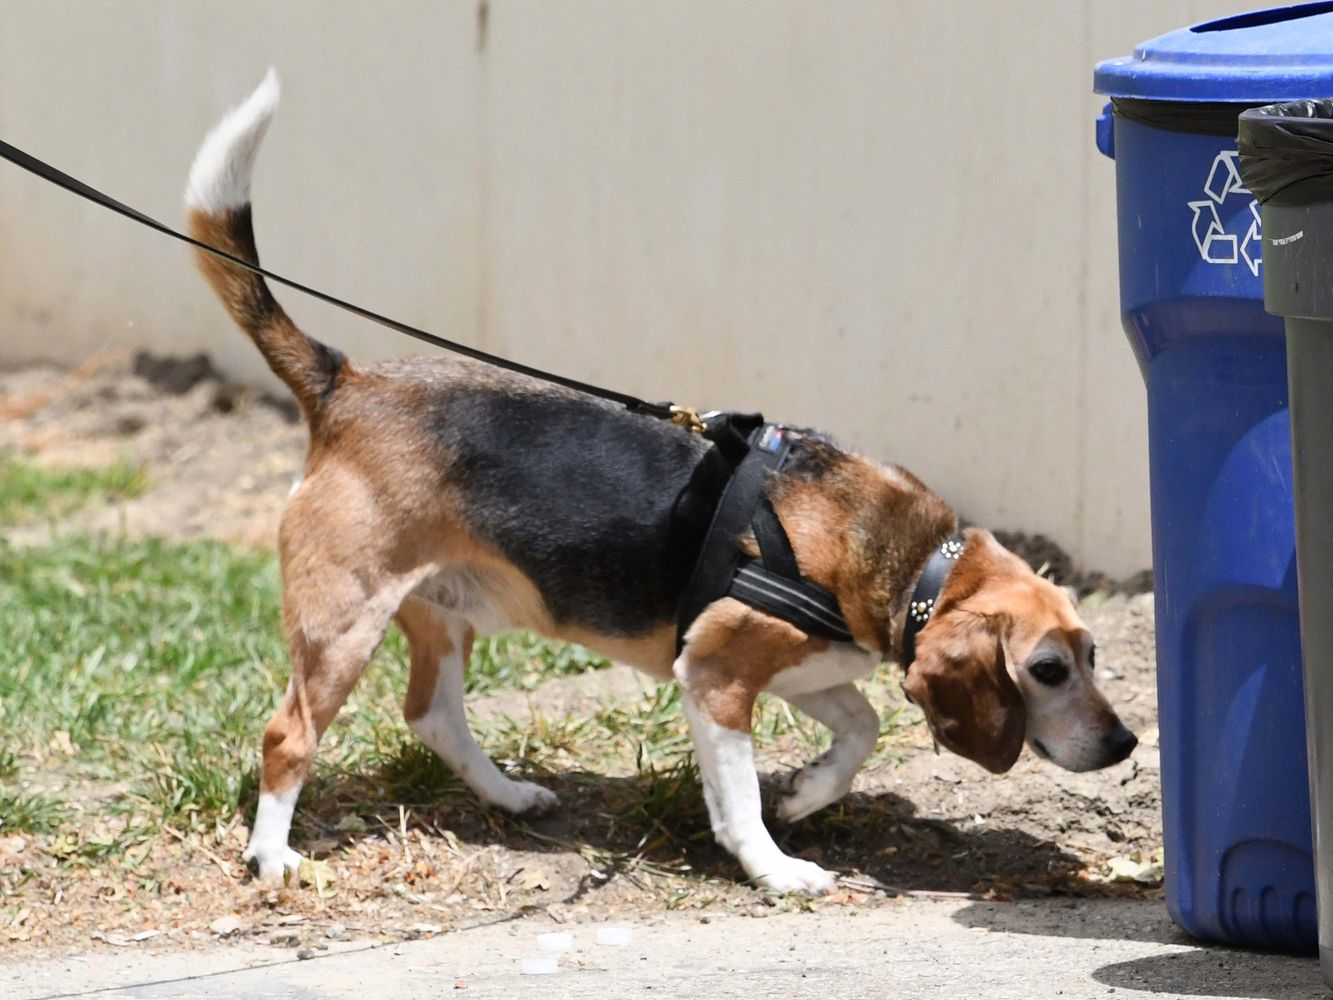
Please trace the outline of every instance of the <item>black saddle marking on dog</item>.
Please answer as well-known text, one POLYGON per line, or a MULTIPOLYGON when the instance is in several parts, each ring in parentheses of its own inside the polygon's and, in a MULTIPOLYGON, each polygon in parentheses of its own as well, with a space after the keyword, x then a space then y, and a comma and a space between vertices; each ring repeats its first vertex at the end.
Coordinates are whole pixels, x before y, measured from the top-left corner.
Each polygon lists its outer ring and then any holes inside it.
POLYGON ((534 582, 557 624, 580 624, 607 635, 634 636, 673 621, 725 474, 708 455, 708 443, 664 422, 570 391, 511 383, 497 386, 454 386, 436 396, 427 419, 448 460, 445 479, 461 491, 469 529, 492 544, 534 582))

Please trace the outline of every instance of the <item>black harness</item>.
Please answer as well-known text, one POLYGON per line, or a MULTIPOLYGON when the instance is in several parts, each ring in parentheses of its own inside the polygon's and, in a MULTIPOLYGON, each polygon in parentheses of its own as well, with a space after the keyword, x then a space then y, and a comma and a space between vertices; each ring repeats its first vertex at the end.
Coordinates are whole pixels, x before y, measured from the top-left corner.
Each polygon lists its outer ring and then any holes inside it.
MULTIPOLYGON (((702 416, 702 435, 711 441, 730 470, 681 603, 677 632, 677 652, 682 648, 690 626, 712 602, 728 596, 793 625, 808 634, 837 642, 850 642, 854 639, 833 593, 803 577, 786 533, 763 488, 767 476, 782 470, 793 444, 787 427, 767 422, 759 414, 711 413, 702 416), (745 555, 736 542, 749 528, 761 551, 758 559, 745 555)), ((948 573, 964 549, 962 536, 954 536, 935 549, 916 583, 904 627, 902 665, 906 668, 914 661, 915 637, 929 620, 948 573)))
POLYGON ((703 436, 712 441, 720 456, 731 468, 681 603, 677 634, 678 652, 692 623, 708 605, 726 595, 792 624, 809 634, 839 642, 850 642, 853 638, 833 593, 802 577, 789 539, 763 489, 766 477, 782 469, 792 448, 788 429, 779 424, 766 423, 759 414, 714 413, 703 415, 703 436), (757 560, 742 553, 736 541, 748 529, 753 532, 761 553, 757 560))

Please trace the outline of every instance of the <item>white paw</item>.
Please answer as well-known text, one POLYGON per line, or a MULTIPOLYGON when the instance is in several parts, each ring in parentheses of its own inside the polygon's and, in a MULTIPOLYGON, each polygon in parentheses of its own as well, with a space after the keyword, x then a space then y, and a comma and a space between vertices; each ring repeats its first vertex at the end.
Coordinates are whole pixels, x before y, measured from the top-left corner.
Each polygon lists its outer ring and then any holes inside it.
POLYGON ((508 781, 505 787, 497 790, 487 798, 487 805, 515 814, 531 814, 536 815, 548 812, 556 808, 559 804, 558 796, 553 792, 535 783, 523 781, 508 781))
POLYGON ((787 782, 776 809, 777 818, 787 822, 797 821, 841 799, 850 790, 851 780, 843 778, 835 768, 821 760, 813 762, 791 775, 787 782))
POLYGON ((814 895, 824 895, 832 892, 836 884, 836 876, 811 862, 782 855, 762 871, 756 872, 751 876, 759 886, 772 892, 785 893, 798 892, 814 895))
POLYGON ((262 882, 271 883, 281 883, 286 873, 297 871, 303 858, 299 853, 284 845, 268 848, 262 845, 258 845, 252 840, 243 853, 243 859, 255 869, 257 879, 262 882))

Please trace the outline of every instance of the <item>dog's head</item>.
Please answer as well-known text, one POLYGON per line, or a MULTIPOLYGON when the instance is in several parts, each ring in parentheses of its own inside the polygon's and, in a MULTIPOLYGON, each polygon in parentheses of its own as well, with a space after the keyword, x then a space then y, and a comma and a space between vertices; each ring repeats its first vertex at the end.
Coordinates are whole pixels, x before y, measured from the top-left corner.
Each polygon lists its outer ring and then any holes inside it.
POLYGON ((1094 770, 1124 760, 1138 743, 1094 685, 1094 642, 1066 592, 1037 574, 982 529, 969 529, 965 547, 937 599, 932 617, 917 637, 916 658, 908 667, 903 691, 921 708, 938 743, 998 774, 1013 766, 1025 741, 1039 755, 1070 771, 1094 770))

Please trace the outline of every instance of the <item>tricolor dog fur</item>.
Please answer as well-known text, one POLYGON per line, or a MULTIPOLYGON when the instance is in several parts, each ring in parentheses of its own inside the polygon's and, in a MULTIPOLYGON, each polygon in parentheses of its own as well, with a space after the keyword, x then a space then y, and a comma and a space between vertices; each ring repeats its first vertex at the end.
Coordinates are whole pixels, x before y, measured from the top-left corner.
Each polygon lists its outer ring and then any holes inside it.
MULTIPOLYGON (((782 852, 764 826, 750 730, 756 696, 769 690, 832 731, 831 748, 788 779, 775 809, 781 820, 796 821, 842 797, 878 739, 879 716, 854 684, 881 662, 900 659, 904 619, 915 582, 933 550, 959 529, 956 514, 909 472, 841 450, 820 434, 797 431, 790 461, 765 484, 804 576, 835 594, 855 642, 831 643, 729 598, 718 599, 693 621, 677 653, 676 614, 711 512, 673 509, 710 444, 681 428, 589 396, 470 360, 449 357, 359 364, 299 330, 260 277, 201 252, 198 265, 233 317, 296 397, 311 433, 304 473, 282 515, 279 542, 292 673, 283 701, 264 731, 261 794, 246 857, 264 880, 279 879, 301 859, 288 843, 293 810, 321 739, 392 622, 410 643, 410 677, 402 713, 410 726, 489 806, 515 813, 545 811, 559 804, 552 791, 502 774, 470 735, 464 708, 464 676, 475 635, 519 628, 578 643, 681 687, 713 831, 754 882, 771 890, 825 893, 835 886, 832 873, 782 852)), ((937 743, 998 773, 1010 769, 1025 744, 1070 771, 1098 769, 1124 759, 1137 742, 1093 684, 1093 639, 1065 591, 1039 576, 983 529, 972 528, 905 669, 904 691, 922 710, 937 743)), ((192 235, 255 262, 249 182, 255 154, 279 100, 279 84, 273 72, 207 136, 193 165, 186 192, 192 235)))

